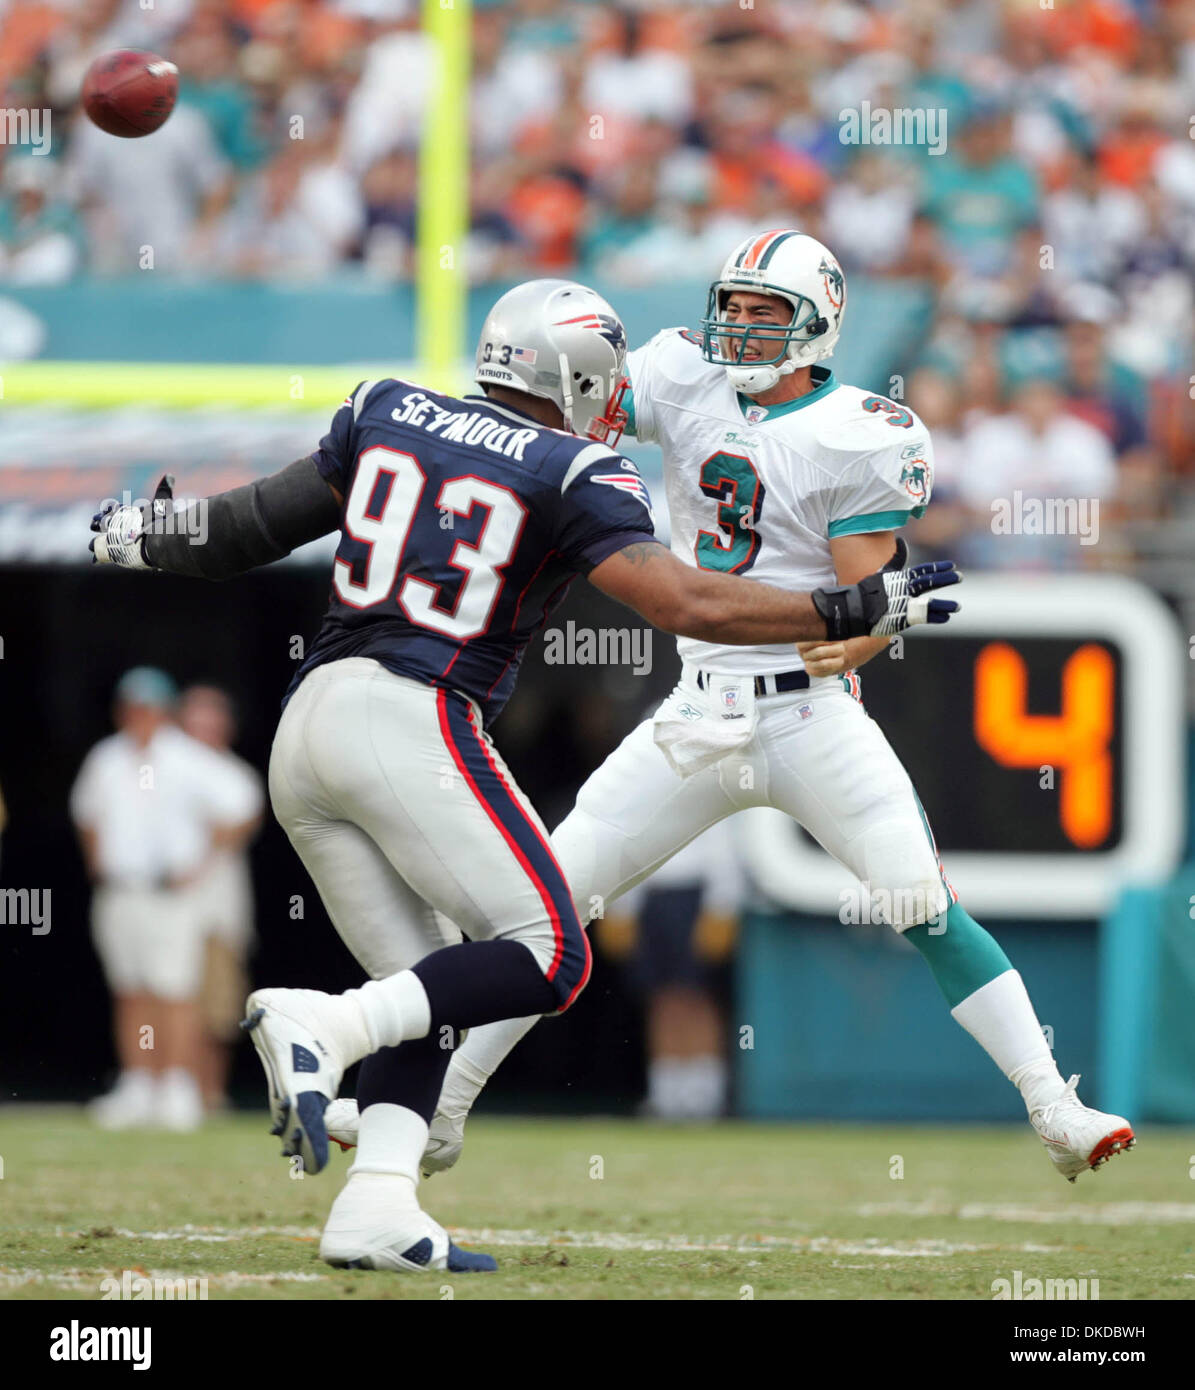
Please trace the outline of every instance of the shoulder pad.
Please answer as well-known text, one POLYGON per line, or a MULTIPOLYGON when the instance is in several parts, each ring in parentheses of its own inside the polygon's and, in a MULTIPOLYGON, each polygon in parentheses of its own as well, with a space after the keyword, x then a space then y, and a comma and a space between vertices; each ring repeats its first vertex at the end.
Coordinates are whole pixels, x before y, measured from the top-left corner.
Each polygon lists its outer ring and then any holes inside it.
POLYGON ((890 452, 898 456, 908 445, 925 442, 929 432, 918 416, 906 405, 858 388, 839 384, 839 389, 827 398, 826 404, 834 407, 819 413, 816 430, 817 443, 828 452, 843 455, 864 455, 890 452))

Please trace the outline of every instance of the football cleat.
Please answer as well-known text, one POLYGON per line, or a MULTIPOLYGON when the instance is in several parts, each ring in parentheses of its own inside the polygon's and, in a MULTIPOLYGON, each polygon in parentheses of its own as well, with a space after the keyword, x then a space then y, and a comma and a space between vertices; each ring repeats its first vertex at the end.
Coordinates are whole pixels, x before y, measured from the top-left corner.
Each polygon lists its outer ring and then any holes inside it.
POLYGON ((335 1267, 421 1273, 433 1271, 456 1273, 496 1271, 498 1262, 490 1255, 461 1249, 451 1240, 446 1231, 419 1207, 411 1179, 394 1174, 356 1173, 351 1175, 334 1203, 321 1238, 320 1257, 335 1267))
MULTIPOLYGON (((454 1167, 460 1156, 463 1146, 463 1130, 468 1111, 450 1115, 438 1108, 429 1129, 429 1137, 421 1161, 421 1173, 424 1179, 454 1167)), ((339 1098, 329 1104, 323 1116, 329 1139, 347 1151, 357 1145, 359 1114, 355 1099, 339 1098)))
POLYGON ((328 1163, 329 1145, 324 1113, 330 1101, 336 1097, 343 1070, 319 1007, 326 996, 317 991, 290 989, 263 989, 249 996, 242 1026, 250 1035, 266 1073, 272 1122, 271 1133, 283 1138, 282 1156, 301 1156, 304 1173, 319 1173, 328 1163))
POLYGON ((1030 1119, 1058 1171, 1072 1183, 1082 1171, 1100 1168, 1115 1154, 1135 1148, 1136 1140, 1129 1122, 1121 1116, 1103 1113, 1083 1105, 1075 1094, 1080 1075, 1073 1075, 1059 1097, 1033 1113, 1030 1119))
POLYGON ((324 1117, 325 1126, 330 1140, 346 1151, 355 1147, 357 1143, 359 1123, 359 1112, 356 1100, 351 1098, 338 1098, 331 1101, 325 1110, 324 1117))
POLYGON ((468 1116, 468 1110, 450 1113, 437 1109, 429 1128, 429 1137, 421 1161, 421 1171, 424 1177, 429 1177, 439 1172, 447 1171, 455 1165, 461 1156, 465 1122, 468 1116))

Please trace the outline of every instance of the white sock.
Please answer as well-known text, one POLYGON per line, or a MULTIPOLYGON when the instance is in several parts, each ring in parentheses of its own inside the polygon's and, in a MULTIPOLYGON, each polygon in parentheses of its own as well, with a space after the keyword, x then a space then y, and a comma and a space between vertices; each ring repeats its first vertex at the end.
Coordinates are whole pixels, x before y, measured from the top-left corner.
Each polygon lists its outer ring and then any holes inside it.
POLYGON ((407 1178, 415 1187, 419 1178, 419 1163, 427 1143, 429 1127, 425 1120, 410 1108, 388 1103, 375 1103, 360 1113, 357 1145, 354 1161, 348 1171, 349 1176, 360 1173, 382 1173, 407 1178))
POLYGON ((181 1067, 176 1067, 168 1070, 161 1075, 160 1084, 163 1088, 168 1087, 184 1089, 198 1098, 199 1093, 198 1083, 191 1072, 181 1067))
POLYGON ((1019 972, 1010 969, 976 990, 951 1010, 952 1016, 984 1049, 1021 1093, 1030 1114, 1056 1098, 1065 1088, 1019 972))
POLYGON ((725 1100, 726 1064, 720 1057, 710 1055, 687 1058, 666 1057, 653 1060, 649 1066, 649 1107, 662 1118, 677 1119, 712 1119, 722 1112, 725 1100))
POLYGON ((694 1118, 712 1119, 718 1116, 724 1108, 726 1083, 726 1065, 722 1058, 712 1055, 690 1057, 685 1065, 685 1086, 690 1115, 694 1118))
POLYGON ((353 1046, 347 1051, 352 1060, 357 1060, 387 1046, 396 1046, 403 1042, 426 1036, 431 1027, 430 1004, 422 983, 414 973, 407 969, 378 981, 370 981, 359 988, 334 997, 341 1002, 357 1024, 353 1046))
POLYGON ((505 1020, 469 1029, 463 1042, 454 1054, 446 1075, 438 1108, 446 1113, 467 1114, 476 1098, 494 1072, 513 1048, 539 1020, 540 1015, 525 1018, 505 1020))
POLYGON ((661 1057, 651 1060, 648 1069, 648 1107, 653 1114, 662 1118, 678 1118, 682 1112, 681 1092, 683 1060, 672 1057, 661 1057))

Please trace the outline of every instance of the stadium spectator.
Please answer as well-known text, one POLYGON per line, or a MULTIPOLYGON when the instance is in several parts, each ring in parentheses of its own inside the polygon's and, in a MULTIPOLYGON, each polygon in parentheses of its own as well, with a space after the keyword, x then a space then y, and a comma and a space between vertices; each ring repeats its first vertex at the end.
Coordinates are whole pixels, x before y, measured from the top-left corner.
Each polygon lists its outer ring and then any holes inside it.
MULTIPOLYGON (((247 849, 260 824, 260 814, 235 838, 231 833, 200 868, 194 888, 201 925, 206 934, 202 985, 200 994, 203 1034, 199 1051, 199 1083, 206 1109, 211 1112, 227 1106, 225 1091, 233 1047, 249 989, 247 960, 254 944, 253 895, 247 849)), ((228 694, 215 686, 194 685, 183 691, 178 708, 178 723, 183 732, 216 752, 231 774, 245 781, 245 802, 264 806, 261 776, 231 750, 236 737, 236 716, 228 694)))
POLYGON ((51 285, 66 282, 76 273, 81 261, 78 225, 69 204, 57 196, 60 171, 56 161, 45 157, 13 157, 4 164, 3 197, 0 201, 0 283, 15 286, 51 285))
MULTIPOLYGON (((728 247, 758 226, 800 225, 835 248, 850 271, 854 304, 866 305, 876 279, 900 290, 908 310, 905 358, 883 365, 905 375, 918 367, 923 321, 955 337, 950 361, 969 414, 1000 412, 999 364, 1018 333, 1087 321, 1082 297, 1101 287, 1119 305, 1114 375, 1131 374, 1146 449, 1119 447, 1123 477, 1152 456, 1155 477, 1132 493, 1162 508, 1183 504, 1166 480, 1189 471, 1188 383, 1195 319, 1195 153, 1186 125, 1195 84, 1195 40, 1189 4, 1144 9, 1115 0, 1077 0, 1056 10, 981 0, 929 0, 915 8, 807 0, 784 6, 648 3, 601 6, 571 0, 478 4, 473 15, 471 224, 463 261, 472 283, 538 274, 596 275, 610 288, 708 280, 728 247), (844 112, 921 110, 944 117, 945 153, 922 144, 864 148, 842 143, 844 112)), ((41 167, 45 193, 0 179, 0 283, 52 284, 79 273, 130 273, 151 263, 156 273, 320 280, 341 274, 407 282, 416 274, 416 160, 435 62, 414 0, 154 0, 11 0, 0 14, 0 88, 8 104, 53 107, 54 156, 65 155, 62 181, 41 167), (97 132, 77 111, 79 80, 94 55, 117 45, 155 47, 181 65, 181 103, 152 140, 120 141, 97 132)), ((4 305, 5 335, 26 356, 46 342, 44 329, 12 301, 4 305)), ((867 331, 854 308, 844 341, 867 331)), ((1078 408, 1096 409, 1086 386, 1078 408)))
POLYGON ((112 994, 119 1073, 114 1089, 91 1104, 95 1123, 110 1129, 157 1124, 188 1131, 202 1122, 203 1106, 198 1080, 201 1031, 199 1000, 206 934, 194 889, 212 853, 242 844, 261 813, 261 794, 241 772, 172 724, 176 693, 173 681, 160 670, 141 666, 126 673, 116 686, 114 716, 117 732, 100 741, 86 757, 70 794, 70 812, 79 834, 86 869, 94 888, 92 906, 93 940, 112 994))
POLYGON ((1069 413, 1060 387, 1045 374, 1031 370, 1010 390, 1010 409, 978 422, 965 435, 958 491, 974 517, 974 528, 961 547, 983 568, 1017 570, 1073 567, 1095 558, 1093 550, 1101 517, 1106 521, 1117 500, 1118 477, 1114 452, 1101 430, 1069 413), (1055 503, 1068 504, 1066 512, 1051 510, 1055 503), (1060 530, 1058 517, 1072 530, 1060 530))
POLYGON ((85 220, 91 252, 90 268, 97 272, 133 275, 140 270, 192 271, 211 266, 215 228, 233 192, 232 172, 217 147, 204 116, 182 103, 152 139, 128 140, 109 135, 85 120, 75 126, 68 156, 68 178, 85 220))

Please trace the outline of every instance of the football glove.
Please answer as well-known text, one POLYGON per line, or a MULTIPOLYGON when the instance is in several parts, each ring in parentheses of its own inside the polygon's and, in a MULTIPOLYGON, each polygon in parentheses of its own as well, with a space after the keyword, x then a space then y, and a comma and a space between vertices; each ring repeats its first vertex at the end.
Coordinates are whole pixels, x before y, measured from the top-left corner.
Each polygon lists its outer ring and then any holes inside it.
POLYGON ((895 554, 882 570, 853 585, 815 590, 812 597, 817 610, 826 620, 829 639, 839 641, 858 636, 893 636, 914 625, 944 623, 961 606, 955 601, 928 597, 931 591, 959 583, 962 577, 955 568, 953 561, 934 561, 907 568, 908 550, 904 540, 898 537, 895 554))
POLYGON ((94 563, 109 564, 138 569, 153 569, 144 555, 144 534, 150 526, 173 510, 174 475, 164 475, 150 502, 142 506, 122 505, 114 501, 92 518, 91 530, 100 533, 89 544, 94 563))

